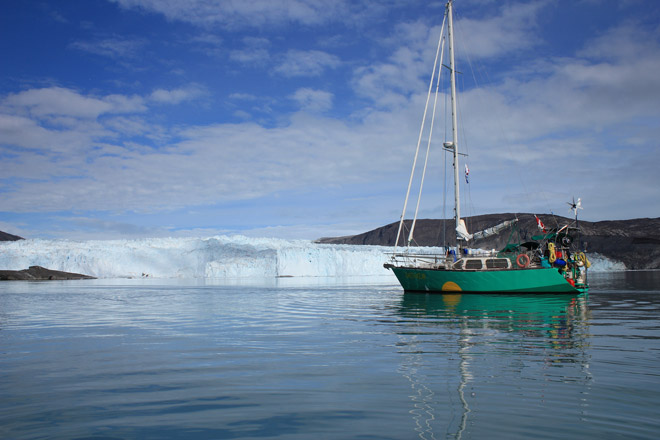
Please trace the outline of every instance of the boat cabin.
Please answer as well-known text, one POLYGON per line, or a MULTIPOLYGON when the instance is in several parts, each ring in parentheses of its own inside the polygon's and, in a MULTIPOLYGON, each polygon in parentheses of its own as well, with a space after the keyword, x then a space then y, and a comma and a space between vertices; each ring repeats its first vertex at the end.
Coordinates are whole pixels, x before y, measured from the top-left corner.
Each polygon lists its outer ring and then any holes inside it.
POLYGON ((451 269, 456 270, 477 270, 481 271, 486 270, 505 270, 511 268, 511 261, 507 258, 479 257, 472 257, 468 258, 463 258, 458 260, 451 265, 451 269))

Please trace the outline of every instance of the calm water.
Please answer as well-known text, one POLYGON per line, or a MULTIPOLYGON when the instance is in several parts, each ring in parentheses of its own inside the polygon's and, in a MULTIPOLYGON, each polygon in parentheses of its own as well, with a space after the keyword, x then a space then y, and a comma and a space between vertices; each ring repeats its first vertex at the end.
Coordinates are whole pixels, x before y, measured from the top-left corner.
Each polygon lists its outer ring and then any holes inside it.
POLYGON ((395 284, 332 284, 306 280, 283 280, 251 286, 210 285, 198 282, 130 281, 0 282, 0 438, 129 439, 181 438, 244 439, 338 439, 649 438, 660 437, 660 272, 626 272, 591 276, 592 290, 588 296, 508 296, 403 294, 395 284))

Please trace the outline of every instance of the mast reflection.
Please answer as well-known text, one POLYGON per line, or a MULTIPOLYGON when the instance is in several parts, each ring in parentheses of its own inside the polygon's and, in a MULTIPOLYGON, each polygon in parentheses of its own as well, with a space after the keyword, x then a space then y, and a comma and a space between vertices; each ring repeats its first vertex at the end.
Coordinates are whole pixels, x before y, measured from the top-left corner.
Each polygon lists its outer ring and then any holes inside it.
POLYGON ((412 406, 411 413, 419 439, 435 439, 440 429, 444 430, 444 437, 460 439, 469 427, 469 420, 476 409, 470 407, 481 387, 505 371, 520 379, 546 381, 575 381, 587 384, 591 380, 586 353, 588 329, 587 295, 537 295, 531 296, 507 295, 449 294, 445 295, 406 293, 396 311, 400 318, 396 328, 399 338, 398 351, 403 356, 399 371, 410 381, 412 406), (569 368, 553 371, 552 366, 569 368))

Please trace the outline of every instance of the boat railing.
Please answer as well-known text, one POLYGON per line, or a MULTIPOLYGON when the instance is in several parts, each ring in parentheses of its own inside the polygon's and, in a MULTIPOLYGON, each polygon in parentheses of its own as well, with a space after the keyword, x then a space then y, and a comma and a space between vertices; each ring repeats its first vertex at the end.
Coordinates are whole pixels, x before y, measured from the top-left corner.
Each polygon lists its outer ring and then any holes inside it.
POLYGON ((393 253, 386 253, 390 256, 389 260, 390 264, 397 266, 404 265, 414 265, 420 267, 424 266, 431 267, 437 267, 441 265, 444 265, 447 260, 447 256, 444 254, 426 254, 418 253, 414 254, 410 253, 393 253))
POLYGON ((453 252, 448 254, 435 252, 434 253, 389 252, 385 254, 390 256, 388 263, 394 266, 413 266, 423 268, 437 268, 443 266, 450 266, 460 259, 473 258, 493 258, 498 256, 499 252, 495 250, 470 249, 469 252, 458 256, 453 252))

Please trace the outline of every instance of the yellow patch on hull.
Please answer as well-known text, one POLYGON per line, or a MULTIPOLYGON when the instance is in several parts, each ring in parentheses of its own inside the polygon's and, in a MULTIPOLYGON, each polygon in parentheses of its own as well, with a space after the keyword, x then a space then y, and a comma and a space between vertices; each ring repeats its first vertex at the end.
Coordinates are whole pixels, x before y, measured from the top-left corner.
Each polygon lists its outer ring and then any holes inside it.
POLYGON ((458 291, 462 291, 461 287, 457 284, 456 283, 451 281, 446 281, 442 286, 442 291, 454 291, 454 292, 458 291))

